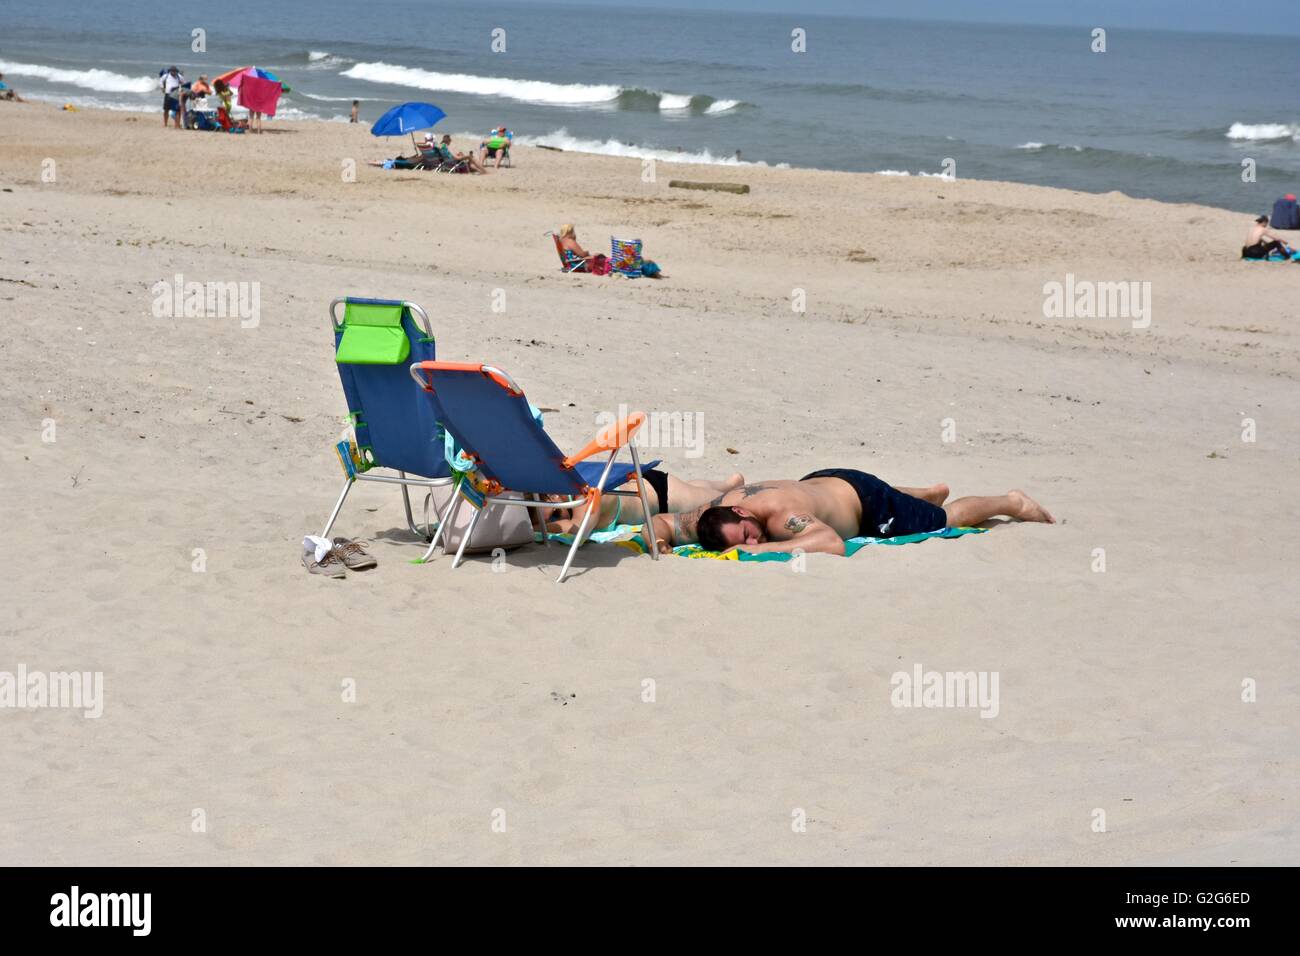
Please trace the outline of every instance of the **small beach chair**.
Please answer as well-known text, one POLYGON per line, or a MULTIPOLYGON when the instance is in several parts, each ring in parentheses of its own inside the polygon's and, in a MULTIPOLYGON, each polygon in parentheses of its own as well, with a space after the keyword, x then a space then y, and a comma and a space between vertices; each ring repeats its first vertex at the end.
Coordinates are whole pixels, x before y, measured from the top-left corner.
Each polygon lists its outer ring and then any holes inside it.
POLYGON ((563 246, 559 234, 554 232, 548 232, 544 234, 553 238, 556 251, 561 263, 562 270, 567 273, 589 271, 588 266, 591 257, 582 257, 563 246))
POLYGON ((431 535, 429 508, 432 488, 452 485, 452 473, 446 459, 444 436, 438 424, 438 406, 410 384, 408 363, 435 359, 435 344, 428 316, 420 306, 405 301, 342 297, 330 302, 329 313, 335 341, 335 359, 348 407, 354 441, 340 441, 336 447, 345 477, 343 488, 320 536, 327 539, 350 491, 357 480, 393 484, 401 488, 408 529, 428 541, 431 535), (426 488, 424 531, 417 526, 412 510, 408 487, 426 488), (343 321, 338 318, 338 306, 343 305, 343 321), (374 474, 377 469, 395 474, 374 474))
MULTIPOLYGON (((583 516, 556 583, 562 582, 593 519, 598 515, 603 494, 639 498, 646 541, 653 541, 652 515, 642 471, 658 462, 642 465, 633 437, 646 418, 640 411, 605 428, 577 454, 566 457, 534 417, 522 390, 509 375, 497 368, 482 364, 423 361, 410 364, 409 374, 436 402, 439 422, 460 441, 464 455, 474 462, 478 477, 461 479, 444 523, 454 524, 457 511, 465 501, 476 509, 451 566, 461 564, 464 548, 484 508, 514 506, 538 509, 585 507, 583 516), (637 480, 637 491, 616 490, 632 477, 637 480), (616 461, 625 448, 630 454, 631 464, 616 461), (506 492, 517 493, 519 498, 501 497, 506 492), (605 461, 588 460, 607 453, 605 461), (560 500, 544 500, 543 496, 558 496, 560 500)), ((435 548, 431 545, 424 558, 428 560, 435 548)), ((657 559, 657 547, 646 548, 657 559)), ((542 524, 543 541, 550 545, 542 524)))

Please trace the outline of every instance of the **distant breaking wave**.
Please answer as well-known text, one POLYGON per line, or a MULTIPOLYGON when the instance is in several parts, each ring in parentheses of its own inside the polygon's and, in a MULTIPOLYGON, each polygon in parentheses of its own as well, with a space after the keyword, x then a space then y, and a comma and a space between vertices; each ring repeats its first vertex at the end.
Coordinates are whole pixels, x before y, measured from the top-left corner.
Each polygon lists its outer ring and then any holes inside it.
POLYGON ((437 72, 379 62, 354 63, 341 76, 372 82, 430 90, 501 98, 542 105, 598 107, 633 110, 640 109, 717 115, 747 104, 737 100, 719 99, 700 94, 681 94, 610 85, 560 84, 544 81, 437 72))
POLYGON ((0 60, 0 73, 43 79, 51 82, 64 83, 99 92, 136 93, 148 93, 158 89, 157 77, 130 77, 100 69, 74 70, 0 60))
POLYGON ((310 68, 321 69, 333 67, 355 62, 348 58, 332 54, 326 51, 310 50, 307 54, 306 60, 310 68))
POLYGON ((767 163, 738 160, 733 156, 716 156, 707 150, 699 152, 689 152, 625 143, 614 140, 583 139, 569 135, 564 128, 539 136, 516 136, 515 141, 521 145, 554 147, 568 151, 654 160, 671 163, 759 166, 765 166, 767 163))
POLYGON ((1288 139, 1295 141, 1300 141, 1300 125, 1274 123, 1268 124, 1246 124, 1234 121, 1226 134, 1226 138, 1231 140, 1248 141, 1276 141, 1288 139))

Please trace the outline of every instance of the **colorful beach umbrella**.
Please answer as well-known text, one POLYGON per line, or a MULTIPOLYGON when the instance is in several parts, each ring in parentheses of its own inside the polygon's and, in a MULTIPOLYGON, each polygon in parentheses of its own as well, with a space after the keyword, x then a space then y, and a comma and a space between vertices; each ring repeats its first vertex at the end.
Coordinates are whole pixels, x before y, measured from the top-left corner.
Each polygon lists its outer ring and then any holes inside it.
POLYGON ((409 132, 432 128, 447 115, 438 107, 430 103, 408 102, 394 107, 382 115, 370 129, 373 136, 389 136, 404 135, 409 132))
POLYGON ((245 76, 253 76, 279 83, 283 82, 274 73, 254 66, 245 66, 228 71, 218 76, 215 80, 222 80, 233 88, 239 88, 245 76))
POLYGON ((251 66, 244 66, 229 71, 220 75, 215 78, 214 83, 223 81, 233 88, 237 88, 242 81, 242 75, 255 68, 251 66))

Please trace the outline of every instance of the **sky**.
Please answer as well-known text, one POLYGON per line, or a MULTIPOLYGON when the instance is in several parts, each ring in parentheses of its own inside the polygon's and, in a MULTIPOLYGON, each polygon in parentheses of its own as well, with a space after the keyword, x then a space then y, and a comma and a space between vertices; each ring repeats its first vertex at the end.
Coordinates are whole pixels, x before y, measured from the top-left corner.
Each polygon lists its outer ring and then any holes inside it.
MULTIPOLYGON (((817 14, 1029 24, 1072 25, 1261 34, 1300 35, 1300 3, 1288 0, 1252 5, 1254 13, 1244 14, 1245 5, 1229 0, 664 0, 663 6, 671 8, 696 8, 776 13, 799 12, 817 14)), ((608 0, 564 0, 569 3, 611 6, 608 0)))

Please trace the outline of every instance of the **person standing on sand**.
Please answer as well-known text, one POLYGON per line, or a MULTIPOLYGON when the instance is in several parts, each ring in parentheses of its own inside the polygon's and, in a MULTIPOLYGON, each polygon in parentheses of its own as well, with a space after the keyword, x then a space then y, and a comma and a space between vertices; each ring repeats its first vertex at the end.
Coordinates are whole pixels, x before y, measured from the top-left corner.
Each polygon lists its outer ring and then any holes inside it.
POLYGON ((1293 250, 1281 239, 1269 232, 1268 226, 1269 220, 1267 216, 1259 215, 1249 232, 1247 242, 1241 251, 1241 259, 1263 260, 1275 253, 1290 258, 1294 255, 1293 250))
POLYGON ((350 123, 355 124, 359 122, 359 100, 353 100, 352 102, 350 114, 350 123))
POLYGON ((186 82, 184 77, 175 66, 171 66, 160 77, 159 86, 164 95, 163 106, 163 127, 167 126, 169 112, 174 118, 175 126, 178 130, 182 128, 181 117, 181 92, 186 82))
POLYGON ((1023 491, 1013 490, 1002 496, 970 496, 947 502, 949 487, 943 483, 924 488, 895 488, 872 475, 849 469, 826 469, 809 474, 799 481, 777 480, 747 484, 722 495, 692 512, 654 518, 656 543, 662 551, 679 544, 697 542, 707 550, 726 551, 738 548, 750 553, 802 551, 845 554, 845 540, 854 537, 893 537, 977 525, 999 515, 1024 521, 1055 523, 1054 517, 1023 491))

